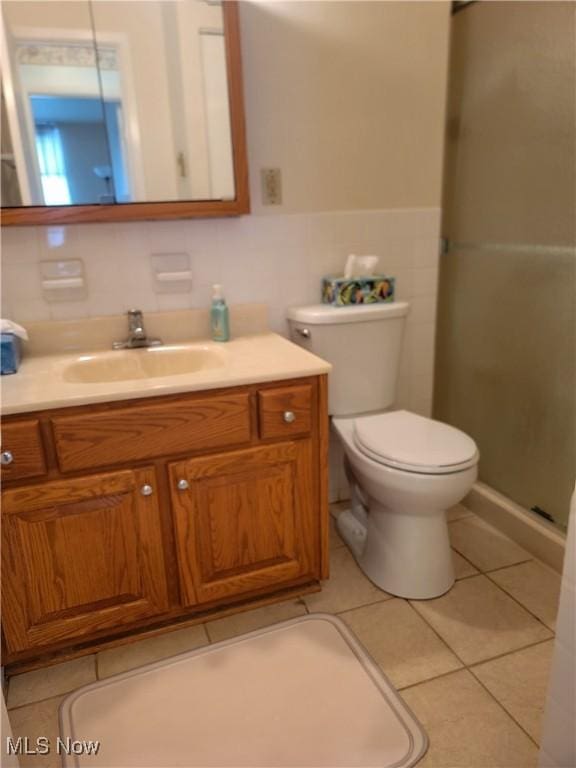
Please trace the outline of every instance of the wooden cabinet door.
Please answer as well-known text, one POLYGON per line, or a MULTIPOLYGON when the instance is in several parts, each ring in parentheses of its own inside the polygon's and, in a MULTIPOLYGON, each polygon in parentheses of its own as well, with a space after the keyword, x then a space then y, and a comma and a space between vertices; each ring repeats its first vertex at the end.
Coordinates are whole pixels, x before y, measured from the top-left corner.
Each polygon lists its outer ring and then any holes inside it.
POLYGON ((170 467, 170 472, 182 598, 185 604, 204 603, 294 580, 301 577, 318 575, 319 545, 318 523, 315 519, 311 442, 304 440, 258 447, 174 463, 170 467))
POLYGON ((8 648, 12 652, 59 642, 70 638, 81 639, 96 632, 118 627, 167 610, 168 602, 155 474, 153 468, 134 471, 120 471, 8 490, 3 494, 2 527, 3 546, 2 571, 3 625, 8 648))

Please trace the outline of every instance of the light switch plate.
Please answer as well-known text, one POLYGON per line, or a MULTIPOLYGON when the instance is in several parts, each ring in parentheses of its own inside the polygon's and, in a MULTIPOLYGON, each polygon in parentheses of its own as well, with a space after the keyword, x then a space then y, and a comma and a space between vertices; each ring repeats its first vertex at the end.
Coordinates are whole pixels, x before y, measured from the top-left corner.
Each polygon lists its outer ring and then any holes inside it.
POLYGON ((261 172, 262 200, 263 205, 281 205, 282 201, 282 195, 281 172, 280 168, 263 168, 261 172))

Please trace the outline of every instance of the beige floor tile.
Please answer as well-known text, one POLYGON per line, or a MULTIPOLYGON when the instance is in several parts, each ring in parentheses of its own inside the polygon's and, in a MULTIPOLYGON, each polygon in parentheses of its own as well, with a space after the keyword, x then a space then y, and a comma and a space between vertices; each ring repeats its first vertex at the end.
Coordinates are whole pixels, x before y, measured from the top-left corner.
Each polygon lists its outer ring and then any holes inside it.
POLYGON ((413 601, 412 605, 435 629, 457 655, 467 664, 483 661, 551 637, 551 632, 482 574, 456 582, 452 589, 441 597, 426 601, 413 601))
POLYGON ((510 539, 477 517, 470 517, 450 523, 449 528, 452 547, 465 557, 482 571, 486 571, 514 564, 530 559, 531 555, 510 539))
POLYGON ((107 650, 97 653, 97 672, 99 678, 104 678, 197 648, 207 644, 209 640, 203 625, 196 625, 107 650))
POLYGON ((522 604, 548 626, 553 629, 555 628, 561 581, 560 575, 546 566, 536 561, 533 561, 490 573, 490 578, 522 604))
POLYGON ((322 584, 322 592, 304 596, 306 604, 311 612, 319 612, 338 613, 375 602, 390 599, 391 596, 379 589, 368 580, 357 565, 346 546, 332 550, 330 561, 330 579, 322 584))
POLYGON ((7 705, 9 709, 13 707, 21 706, 53 697, 70 691, 96 680, 95 655, 90 655, 52 666, 21 674, 10 678, 9 684, 7 705))
POLYGON ((452 549, 452 555, 454 564, 455 576, 457 580, 468 577, 469 576, 478 574, 479 572, 476 568, 457 552, 452 549))
POLYGON ((458 504, 447 510, 446 514, 448 522, 472 516, 473 514, 471 511, 461 504, 458 504))
POLYGON ((402 696, 425 728, 430 741, 430 747, 424 759, 418 763, 418 768, 533 768, 537 765, 538 751, 534 744, 472 676, 468 671, 462 670, 441 678, 420 684, 402 692, 402 696))
POLYGON ((306 608, 301 601, 287 601, 240 613, 207 623, 206 628, 211 641, 216 642, 249 632, 293 618, 307 614, 306 608))
POLYGON ((462 664, 406 601, 398 599, 391 600, 360 608, 341 614, 343 619, 397 688, 408 686, 460 668, 462 664))
MULTIPOLYGON (((48 755, 19 755, 18 759, 21 768, 61 768, 61 756, 56 753, 56 741, 59 735, 59 729, 58 712, 62 697, 57 697, 12 710, 9 714, 13 738, 28 737, 32 748, 36 747, 36 739, 40 737, 46 737, 49 741, 51 749, 48 755)), ((97 739, 97 734, 92 738, 97 739)), ((4 744, 2 750, 4 754, 4 744)))
POLYGON ((554 642, 552 640, 473 667, 471 671, 499 701, 519 724, 539 743, 540 737, 541 720, 546 699, 554 642))

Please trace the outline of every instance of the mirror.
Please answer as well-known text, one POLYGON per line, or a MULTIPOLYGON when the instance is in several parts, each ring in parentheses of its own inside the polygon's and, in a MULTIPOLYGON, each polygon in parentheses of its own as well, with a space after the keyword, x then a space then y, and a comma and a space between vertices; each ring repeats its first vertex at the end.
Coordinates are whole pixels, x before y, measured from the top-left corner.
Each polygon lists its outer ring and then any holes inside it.
POLYGON ((248 212, 248 200, 237 8, 236 3, 213 0, 6 0, 2 1, 2 189, 3 223, 30 223, 159 218, 198 215, 225 215, 248 212))

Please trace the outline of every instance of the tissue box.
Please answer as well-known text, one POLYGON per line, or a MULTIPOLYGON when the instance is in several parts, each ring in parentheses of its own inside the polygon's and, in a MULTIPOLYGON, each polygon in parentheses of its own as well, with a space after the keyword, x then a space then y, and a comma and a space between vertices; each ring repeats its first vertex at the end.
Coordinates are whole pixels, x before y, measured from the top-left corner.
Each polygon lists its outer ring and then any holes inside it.
POLYGON ((3 375, 16 373, 19 367, 21 358, 21 342, 20 338, 10 333, 1 333, 0 338, 0 350, 1 354, 0 363, 0 373, 3 375))
POLYGON ((346 279, 342 277, 328 276, 324 277, 322 283, 322 302, 335 306, 347 306, 361 304, 368 304, 394 301, 395 278, 381 275, 376 276, 346 279))

